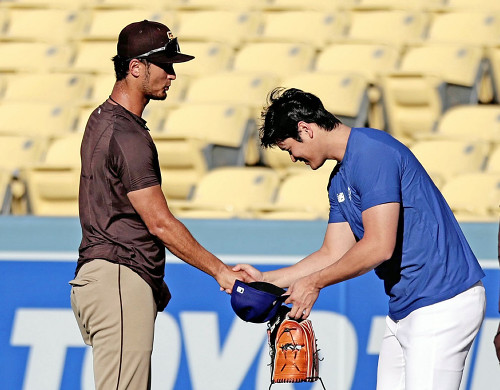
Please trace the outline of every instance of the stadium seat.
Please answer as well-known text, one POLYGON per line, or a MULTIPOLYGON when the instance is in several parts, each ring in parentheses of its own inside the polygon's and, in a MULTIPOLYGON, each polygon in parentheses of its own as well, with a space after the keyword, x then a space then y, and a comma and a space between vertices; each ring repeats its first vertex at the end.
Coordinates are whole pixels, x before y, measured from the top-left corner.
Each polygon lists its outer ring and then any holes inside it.
POLYGON ((89 95, 91 86, 91 79, 85 75, 80 74, 60 73, 45 73, 41 74, 25 73, 20 73, 7 78, 2 102, 30 102, 63 103, 78 104, 82 101, 89 95))
POLYGON ((97 9, 133 9, 137 10, 146 9, 150 10, 161 9, 163 2, 160 0, 148 0, 147 2, 143 2, 132 0, 82 0, 85 1, 85 6, 90 8, 97 9))
POLYGON ((9 11, 9 22, 6 29, 2 34, 2 40, 43 42, 53 44, 69 42, 77 39, 82 32, 86 21, 86 13, 79 10, 50 8, 40 9, 28 9, 24 8, 16 9, 14 8, 9 11))
POLYGON ((380 83, 383 89, 384 103, 389 124, 388 128, 396 135, 401 136, 414 137, 420 134, 426 134, 433 130, 436 122, 445 111, 454 106, 462 104, 477 104, 479 99, 479 91, 486 72, 486 66, 482 58, 483 54, 482 49, 478 47, 453 44, 426 44, 409 47, 402 59, 399 69, 395 72, 382 75, 380 83))
POLYGON ((330 175, 329 171, 306 171, 306 172, 294 174, 286 177, 280 185, 275 202, 264 204, 254 204, 251 208, 253 212, 254 218, 260 219, 301 220, 328 219, 330 203, 329 202, 327 188, 330 175))
POLYGON ((347 34, 347 38, 349 42, 369 42, 389 44, 401 47, 402 45, 421 42, 425 38, 425 34, 428 24, 428 15, 424 12, 409 10, 376 10, 372 11, 352 11, 350 17, 350 27, 347 34))
POLYGON ((263 41, 282 42, 304 43, 312 45, 319 49, 323 48, 329 42, 337 40, 343 37, 347 28, 347 23, 348 17, 340 11, 332 12, 308 11, 303 10, 299 11, 287 11, 273 12, 269 11, 264 13, 262 26, 256 39, 263 41), (302 29, 297 34, 297 26, 308 26, 302 29))
POLYGON ((311 10, 318 11, 329 11, 343 9, 350 9, 356 4, 358 0, 317 0, 313 1, 293 0, 268 0, 262 5, 262 9, 267 10, 283 11, 298 10, 303 10, 307 11, 311 10))
POLYGON ((339 43, 329 45, 322 50, 318 55, 314 68, 315 71, 324 72, 335 72, 358 73, 367 79, 370 83, 375 84, 378 82, 378 75, 396 70, 400 56, 399 51, 395 46, 380 44, 339 43))
POLYGON ((209 170, 221 166, 245 165, 245 154, 249 136, 253 127, 253 123, 250 119, 250 108, 228 104, 185 104, 171 111, 167 117, 162 131, 152 133, 157 147, 161 167, 164 174, 164 191, 168 199, 185 199, 190 196, 192 189, 200 178, 209 170))
POLYGON ((490 147, 488 143, 479 141, 474 142, 461 140, 423 140, 414 143, 410 149, 427 171, 438 187, 442 188, 445 183, 455 176, 465 173, 470 173, 479 172, 483 169, 489 153, 490 147))
POLYGON ((197 11, 193 10, 191 11, 178 11, 178 27, 175 32, 182 40, 182 42, 190 41, 205 42, 223 42, 229 44, 234 48, 238 48, 250 38, 255 36, 260 24, 260 19, 258 13, 253 12, 226 10, 207 10, 197 11))
POLYGON ((79 180, 80 172, 78 168, 51 166, 47 165, 25 171, 24 178, 26 182, 29 208, 30 213, 37 216, 78 216, 78 198, 79 180))
POLYGON ((432 138, 469 140, 474 141, 478 140, 487 142, 493 145, 500 142, 500 105, 465 105, 463 106, 457 106, 445 112, 439 121, 435 132, 431 134, 432 138))
POLYGON ((352 127, 362 127, 367 125, 369 104, 368 95, 368 82, 363 76, 352 73, 343 73, 307 72, 283 80, 282 85, 288 88, 298 88, 316 95, 321 99, 326 109, 338 117, 344 123, 352 127))
POLYGON ((402 59, 399 69, 402 72, 407 72, 428 75, 435 75, 441 78, 445 84, 443 106, 444 110, 459 104, 476 104, 479 99, 479 92, 481 84, 486 72, 486 63, 483 59, 483 51, 480 47, 457 44, 424 44, 424 45, 407 48, 406 52, 402 59))
MULTIPOLYGON (((164 19, 164 15, 162 13, 149 9, 94 9, 91 13, 90 20, 87 27, 83 33, 82 38, 86 40, 99 40, 112 41, 116 45, 116 41, 121 30, 127 25, 131 23, 146 19, 149 20, 156 21, 168 24, 164 19)), ((169 25, 173 25, 171 21, 169 25)))
POLYGON ((116 42, 107 41, 103 42, 87 41, 80 41, 77 46, 74 60, 68 68, 69 71, 76 72, 96 74, 103 74, 114 75, 114 67, 112 59, 116 54, 116 42))
POLYGON ((6 102, 0 104, 0 116, 2 119, 0 122, 0 134, 9 135, 52 136, 68 132, 74 128, 76 122, 77 114, 75 107, 46 103, 10 103, 6 102))
POLYGON ((30 165, 37 163, 42 157, 47 145, 47 140, 37 137, 32 137, 17 135, 0 135, 0 169, 6 170, 11 173, 30 165))
POLYGON ((312 69, 313 62, 316 53, 312 46, 304 44, 300 44, 277 42, 255 42, 245 44, 235 56, 233 69, 239 71, 269 73, 282 78, 312 69))
POLYGON ((494 150, 492 150, 488 157, 488 159, 486 167, 486 172, 491 173, 495 173, 500 174, 500 144, 499 142, 494 150))
POLYGON ((485 221, 498 222, 500 207, 499 209, 500 191, 500 173, 484 173, 475 173, 461 174, 447 182, 442 189, 442 193, 454 213, 455 217, 461 222, 478 222, 485 221))
POLYGON ((500 3, 496 0, 475 0, 472 2, 469 0, 446 0, 444 10, 449 11, 458 10, 470 10, 474 11, 479 10, 486 10, 491 11, 496 10, 500 10, 500 3))
POLYGON ((266 4, 269 0, 240 0, 236 1, 232 0, 173 0, 169 2, 169 7, 175 10, 237 10, 241 11, 254 10, 260 10, 262 6, 266 4))
POLYGON ((271 201, 274 197, 279 184, 279 178, 276 172, 270 168, 258 167, 223 167, 211 171, 204 175, 197 185, 191 201, 170 203, 174 214, 182 218, 243 218, 251 216, 249 210, 252 205, 271 201))
POLYGON ((176 82, 187 77, 191 79, 212 74, 218 72, 227 71, 230 67, 234 54, 234 50, 229 44, 222 42, 198 42, 188 41, 184 42, 183 37, 180 37, 180 43, 181 51, 194 56, 195 60, 186 62, 175 67, 178 78, 176 82))
POLYGON ((81 163, 80 154, 81 143, 83 134, 81 133, 68 133, 70 134, 63 135, 52 140, 47 147, 44 159, 44 164, 56 166, 67 166, 80 168, 81 163))
POLYGON ((256 110, 260 110, 265 104, 268 93, 275 87, 279 85, 278 77, 269 73, 250 72, 227 71, 201 77, 191 82, 187 90, 185 101, 189 103, 207 103, 214 102, 238 104, 242 104, 251 107, 256 110))
POLYGON ((491 45, 487 50, 487 58, 489 65, 490 63, 492 81, 491 83, 493 87, 494 101, 498 104, 500 101, 500 43, 495 45, 491 45))
POLYGON ((42 42, 3 42, 0 46, 0 72, 35 72, 40 73, 65 69, 69 66, 73 53, 73 48, 66 44, 54 45, 42 42))
POLYGON ((408 0, 404 1, 396 0, 358 0, 355 6, 356 9, 372 9, 407 10, 413 10, 418 9, 426 11, 431 10, 438 10, 442 8, 447 0, 408 0))
POLYGON ((500 16, 498 13, 485 11, 479 8, 475 8, 475 10, 439 13, 435 15, 430 26, 427 38, 427 42, 444 43, 474 44, 481 46, 487 46, 496 44, 500 35, 500 16))
POLYGON ((4 0, 2 3, 3 6, 11 8, 13 7, 18 8, 45 8, 50 9, 54 8, 63 9, 78 9, 84 5, 85 5, 88 0, 74 0, 70 1, 64 0, 4 0))
POLYGON ((383 95, 383 103, 388 123, 386 129, 394 136, 401 139, 412 139, 417 137, 422 134, 429 134, 434 128, 436 123, 443 111, 443 82, 439 77, 427 75, 406 73, 402 74, 395 73, 381 78, 380 86, 382 87, 383 95))
POLYGON ((23 169, 21 177, 26 181, 27 195, 30 214, 42 216, 74 216, 78 215, 78 195, 80 172, 80 150, 82 133, 75 133, 62 137, 58 138, 52 141, 47 148, 47 152, 42 163, 23 169))

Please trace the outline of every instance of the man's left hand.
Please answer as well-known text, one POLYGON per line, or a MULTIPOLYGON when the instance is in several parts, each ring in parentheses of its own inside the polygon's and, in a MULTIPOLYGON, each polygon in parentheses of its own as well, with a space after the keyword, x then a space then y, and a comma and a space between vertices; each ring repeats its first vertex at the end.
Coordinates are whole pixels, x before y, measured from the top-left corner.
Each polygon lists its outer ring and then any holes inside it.
POLYGON ((305 319, 309 316, 313 306, 319 296, 320 288, 316 287, 315 280, 315 273, 296 280, 291 284, 286 293, 289 296, 285 302, 285 304, 293 304, 292 308, 288 315, 290 317, 296 319, 304 318, 305 319))

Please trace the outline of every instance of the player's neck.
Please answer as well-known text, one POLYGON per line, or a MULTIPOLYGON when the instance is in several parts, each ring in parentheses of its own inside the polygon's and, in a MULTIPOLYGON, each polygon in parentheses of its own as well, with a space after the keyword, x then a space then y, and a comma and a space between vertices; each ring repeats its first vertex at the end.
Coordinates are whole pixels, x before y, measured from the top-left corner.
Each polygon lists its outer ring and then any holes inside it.
POLYGON ((128 88, 127 84, 125 80, 122 80, 115 83, 110 98, 113 102, 122 106, 129 111, 138 116, 141 117, 145 107, 150 100, 146 98, 136 90, 132 88, 128 88))

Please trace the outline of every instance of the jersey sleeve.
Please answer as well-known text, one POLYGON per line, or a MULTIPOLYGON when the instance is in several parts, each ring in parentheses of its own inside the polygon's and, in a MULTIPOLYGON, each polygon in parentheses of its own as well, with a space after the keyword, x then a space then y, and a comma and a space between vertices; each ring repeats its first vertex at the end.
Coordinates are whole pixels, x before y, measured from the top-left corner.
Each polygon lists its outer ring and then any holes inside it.
POLYGON ((333 191, 329 189, 328 193, 329 195, 330 208, 329 217, 328 223, 333 223, 346 222, 345 218, 341 212, 339 207, 338 202, 333 191))
POLYGON ((112 165, 112 169, 120 179, 127 193, 133 191, 150 187, 155 185, 159 185, 161 181, 155 168, 158 164, 153 142, 141 134, 134 134, 126 133, 114 136, 110 145, 110 156, 112 165))
POLYGON ((392 149, 376 144, 376 145, 360 153, 358 159, 354 165, 353 172, 355 190, 358 192, 361 202, 361 212, 362 212, 374 206, 381 204, 401 201, 401 181, 402 161, 401 156, 392 149))

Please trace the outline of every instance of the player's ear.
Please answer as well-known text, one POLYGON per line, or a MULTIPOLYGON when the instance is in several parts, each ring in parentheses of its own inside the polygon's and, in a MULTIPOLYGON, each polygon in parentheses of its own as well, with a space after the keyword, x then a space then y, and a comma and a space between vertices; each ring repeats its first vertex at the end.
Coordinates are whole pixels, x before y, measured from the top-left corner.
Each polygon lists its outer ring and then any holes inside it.
POLYGON ((313 128, 312 128, 311 124, 303 121, 299 121, 301 122, 298 122, 298 130, 299 134, 302 133, 302 137, 304 137, 313 138, 314 134, 313 128))
POLYGON ((132 59, 129 64, 129 73, 135 77, 139 77, 140 75, 140 67, 141 63, 140 61, 136 59, 132 59))

